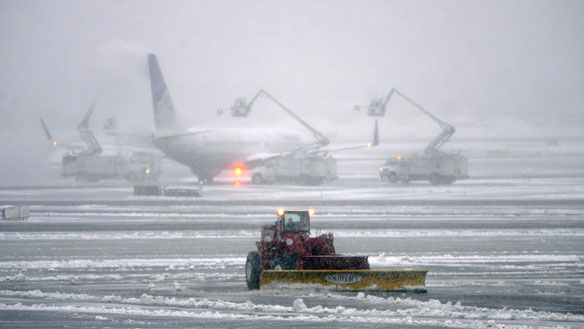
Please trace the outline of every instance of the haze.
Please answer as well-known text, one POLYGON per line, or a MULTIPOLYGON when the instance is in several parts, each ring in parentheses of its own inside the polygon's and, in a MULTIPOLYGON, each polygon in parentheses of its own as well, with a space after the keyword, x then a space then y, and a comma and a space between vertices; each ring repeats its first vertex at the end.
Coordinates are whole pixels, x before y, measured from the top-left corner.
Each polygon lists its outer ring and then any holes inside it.
MULTIPOLYGON (((355 104, 367 105, 372 97, 385 95, 391 87, 396 87, 457 128, 456 138, 473 137, 581 137, 584 118, 584 22, 581 18, 584 6, 581 1, 204 1, 1 1, 0 6, 0 101, 2 124, 3 153, 46 146, 37 118, 44 117, 56 135, 76 137, 74 130, 90 103, 98 101, 91 126, 100 128, 107 117, 116 117, 122 131, 150 134, 154 129, 146 60, 147 52, 157 53, 176 108, 193 125, 220 124, 227 116, 216 118, 215 109, 230 106, 237 96, 251 98, 259 88, 264 88, 328 135, 344 141, 359 141, 371 135, 372 119, 352 110, 355 104)), ((412 134, 431 138, 439 130, 433 123, 400 101, 391 102, 389 114, 380 125, 382 140, 412 134)), ((260 103, 258 112, 270 104, 260 103)))

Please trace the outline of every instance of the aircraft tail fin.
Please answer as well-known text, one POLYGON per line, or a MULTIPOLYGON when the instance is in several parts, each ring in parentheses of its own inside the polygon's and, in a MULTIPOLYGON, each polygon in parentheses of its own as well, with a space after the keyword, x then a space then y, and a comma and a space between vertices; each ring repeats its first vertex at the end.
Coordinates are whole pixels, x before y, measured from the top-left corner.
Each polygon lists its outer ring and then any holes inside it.
POLYGON ((151 86, 154 114, 155 124, 157 130, 174 130, 178 127, 173 104, 155 54, 148 54, 148 61, 151 86))
POLYGON ((43 119, 41 118, 40 120, 44 131, 48 140, 52 142, 54 141, 54 140, 51 133, 50 132, 43 119))
POLYGON ((375 123, 374 133, 373 142, 372 141, 371 146, 378 146, 379 144, 379 133, 378 124, 378 120, 376 120, 375 123))

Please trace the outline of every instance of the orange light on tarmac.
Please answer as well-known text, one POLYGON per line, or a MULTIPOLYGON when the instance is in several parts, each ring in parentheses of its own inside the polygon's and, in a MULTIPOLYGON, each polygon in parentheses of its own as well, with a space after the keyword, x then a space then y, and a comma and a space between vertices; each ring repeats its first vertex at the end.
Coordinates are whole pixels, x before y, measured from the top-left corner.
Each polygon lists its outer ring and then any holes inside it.
POLYGON ((240 176, 242 173, 242 169, 239 167, 238 167, 234 169, 234 173, 236 176, 240 176))
POLYGON ((240 182, 238 180, 236 183, 235 181, 235 186, 240 186, 240 182))

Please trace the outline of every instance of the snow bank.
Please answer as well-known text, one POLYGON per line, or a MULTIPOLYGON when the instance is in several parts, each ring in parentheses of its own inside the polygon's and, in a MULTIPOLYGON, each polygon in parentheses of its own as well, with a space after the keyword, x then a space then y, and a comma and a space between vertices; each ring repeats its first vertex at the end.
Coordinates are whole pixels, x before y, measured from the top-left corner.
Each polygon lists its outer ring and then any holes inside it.
MULTIPOLYGON (((455 303, 448 302, 444 303, 434 299, 423 301, 411 298, 390 297, 386 298, 370 295, 360 292, 354 297, 328 293, 327 297, 339 300, 351 300, 366 304, 364 309, 350 308, 340 305, 334 308, 320 306, 308 307, 301 298, 297 298, 291 306, 286 306, 266 304, 256 304, 249 301, 240 303, 218 300, 156 296, 144 294, 138 298, 127 298, 115 295, 103 296, 93 296, 85 294, 55 293, 46 293, 38 290, 28 291, 22 291, 0 290, 0 297, 43 299, 53 301, 91 302, 125 304, 148 306, 162 306, 196 308, 218 310, 263 312, 275 312, 295 314, 306 314, 310 320, 321 320, 323 315, 326 319, 339 321, 346 320, 355 320, 361 322, 386 323, 381 320, 391 320, 420 317, 427 318, 443 318, 464 320, 499 321, 532 321, 575 322, 584 323, 584 315, 578 314, 512 309, 502 308, 498 309, 463 305, 459 302, 455 303), (394 307, 393 309, 379 310, 369 307, 372 305, 381 305, 394 307)), ((0 304, 0 309, 10 309, 15 305, 0 304)), ((262 315, 253 315, 255 319, 263 317, 262 315)))

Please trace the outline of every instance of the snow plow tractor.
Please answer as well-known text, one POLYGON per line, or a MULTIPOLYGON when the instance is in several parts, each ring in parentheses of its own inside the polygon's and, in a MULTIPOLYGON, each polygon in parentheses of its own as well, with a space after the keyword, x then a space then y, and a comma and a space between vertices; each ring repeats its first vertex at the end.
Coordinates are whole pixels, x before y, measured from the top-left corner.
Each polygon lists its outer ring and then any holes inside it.
POLYGON ((275 225, 264 225, 261 230, 261 241, 255 243, 258 251, 248 252, 245 268, 247 286, 250 290, 262 287, 293 287, 297 285, 316 285, 328 288, 350 290, 373 290, 402 291, 410 289, 416 291, 425 292, 425 277, 428 270, 371 270, 369 264, 367 256, 341 256, 337 255, 333 244, 334 238, 332 233, 324 234, 311 237, 310 228, 310 217, 314 210, 304 211, 285 211, 280 208, 275 225))

